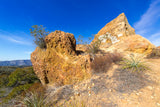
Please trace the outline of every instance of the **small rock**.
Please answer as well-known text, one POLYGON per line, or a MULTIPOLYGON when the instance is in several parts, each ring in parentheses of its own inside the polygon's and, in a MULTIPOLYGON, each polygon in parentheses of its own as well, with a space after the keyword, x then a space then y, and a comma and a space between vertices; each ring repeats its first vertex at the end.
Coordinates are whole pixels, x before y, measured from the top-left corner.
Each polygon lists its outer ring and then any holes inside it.
POLYGON ((109 89, 109 92, 112 92, 112 89, 109 89))
POLYGON ((151 96, 152 99, 155 97, 151 96))
POLYGON ((160 103, 157 103, 157 106, 160 106, 160 103))
POLYGON ((150 86, 146 87, 150 90, 152 90, 154 88, 150 86))

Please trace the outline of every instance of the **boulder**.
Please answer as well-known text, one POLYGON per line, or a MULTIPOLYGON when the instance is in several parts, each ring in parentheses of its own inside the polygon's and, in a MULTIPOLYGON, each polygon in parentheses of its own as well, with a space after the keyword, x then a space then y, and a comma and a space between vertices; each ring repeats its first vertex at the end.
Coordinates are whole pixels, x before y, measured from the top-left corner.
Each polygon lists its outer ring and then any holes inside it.
POLYGON ((45 38, 45 40, 47 47, 46 49, 42 49, 38 47, 35 50, 31 55, 31 61, 33 65, 34 70, 36 74, 39 78, 40 80, 43 85, 48 84, 60 84, 58 85, 70 84, 78 82, 86 78, 90 77, 90 61, 91 59, 89 55, 85 55, 81 56, 81 55, 78 56, 76 52, 76 41, 73 34, 60 31, 56 31, 51 33, 45 38))

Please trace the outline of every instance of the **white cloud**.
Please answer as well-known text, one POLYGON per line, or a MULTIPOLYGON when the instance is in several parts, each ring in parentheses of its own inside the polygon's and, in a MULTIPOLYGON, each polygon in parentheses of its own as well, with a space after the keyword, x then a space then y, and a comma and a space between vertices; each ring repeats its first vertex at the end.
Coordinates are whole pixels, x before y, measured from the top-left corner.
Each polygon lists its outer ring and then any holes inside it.
POLYGON ((157 33, 156 33, 150 36, 148 39, 157 46, 160 46, 160 32, 159 32, 157 33))
POLYGON ((1 38, 5 40, 9 41, 13 43, 24 45, 32 45, 31 41, 27 40, 26 39, 19 36, 20 35, 22 34, 17 35, 19 34, 18 33, 14 34, 12 34, 8 32, 0 30, 1 31, 0 34, 0 38, 1 38))
POLYGON ((154 0, 156 1, 152 2, 146 12, 142 15, 140 20, 134 24, 134 27, 137 32, 137 33, 142 35, 147 33, 150 28, 151 28, 153 24, 155 24, 160 17, 160 0, 154 0))
POLYGON ((158 46, 160 46, 160 32, 155 32, 156 29, 160 29, 160 28, 156 28, 154 27, 158 24, 156 23, 160 23, 160 0, 156 0, 152 2, 147 10, 141 17, 139 21, 134 24, 134 27, 136 31, 136 33, 146 37, 148 39, 155 45, 158 46))

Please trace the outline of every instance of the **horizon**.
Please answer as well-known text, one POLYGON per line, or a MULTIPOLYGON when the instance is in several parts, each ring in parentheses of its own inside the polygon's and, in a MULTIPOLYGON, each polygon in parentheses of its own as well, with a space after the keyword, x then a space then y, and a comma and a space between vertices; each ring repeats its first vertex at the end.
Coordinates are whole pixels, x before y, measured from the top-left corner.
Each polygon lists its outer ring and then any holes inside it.
POLYGON ((0 20, 1 25, 0 28, 0 61, 26 60, 30 60, 30 54, 34 51, 36 47, 33 42, 34 37, 31 37, 29 29, 34 25, 43 25, 49 31, 62 30, 60 31, 68 32, 74 34, 76 41, 79 35, 83 36, 85 40, 93 34, 97 34, 99 30, 105 26, 108 23, 117 17, 120 13, 125 13, 129 23, 135 30, 136 34, 138 34, 148 39, 152 43, 157 46, 160 46, 160 30, 159 32, 160 27, 159 22, 160 24, 160 0, 140 0, 142 1, 134 0, 129 1, 125 0, 124 1, 118 0, 110 1, 102 0, 98 1, 98 0, 47 0, 18 0, 12 1, 8 0, 4 1, 0 0, 0 11, 1 15, 0 20))

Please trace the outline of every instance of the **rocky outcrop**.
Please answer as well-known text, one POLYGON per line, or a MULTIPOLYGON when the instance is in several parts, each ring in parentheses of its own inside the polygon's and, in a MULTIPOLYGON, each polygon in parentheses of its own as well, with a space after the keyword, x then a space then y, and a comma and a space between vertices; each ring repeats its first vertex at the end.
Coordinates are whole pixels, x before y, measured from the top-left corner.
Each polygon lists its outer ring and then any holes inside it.
POLYGON ((36 74, 39 78, 42 84, 52 84, 57 83, 60 85, 67 84, 71 84, 77 82, 86 78, 90 77, 90 56, 88 55, 81 56, 81 55, 78 56, 76 52, 76 41, 73 34, 67 33, 60 31, 56 31, 52 33, 51 33, 47 36, 45 40, 47 47, 45 50, 43 50, 38 47, 35 50, 31 55, 31 59, 33 66, 34 70, 36 74))
POLYGON ((115 44, 114 43, 119 42, 119 40, 120 40, 124 37, 131 35, 134 35, 135 34, 135 30, 130 26, 126 17, 124 13, 121 14, 116 18, 107 24, 100 30, 96 36, 96 38, 102 39, 103 38, 102 42, 104 43, 108 42, 107 43, 115 44), (107 34, 107 38, 106 39, 102 37, 105 37, 107 34))
POLYGON ((102 48, 103 49, 110 52, 113 51, 118 50, 116 51, 124 53, 129 54, 126 52, 133 53, 142 53, 147 54, 151 53, 153 49, 155 46, 151 44, 148 40, 139 35, 132 35, 128 37, 127 37, 115 44, 110 46, 110 47, 106 49, 102 48))
POLYGON ((135 34, 135 30, 130 26, 126 17, 124 13, 122 13, 116 18, 104 26, 98 33, 95 37, 93 41, 91 42, 94 43, 97 39, 101 40, 101 48, 105 50, 120 49, 122 51, 128 51, 141 53, 145 52, 147 53, 152 51, 152 50, 155 46, 150 42, 146 39, 139 35, 137 35, 135 34))

